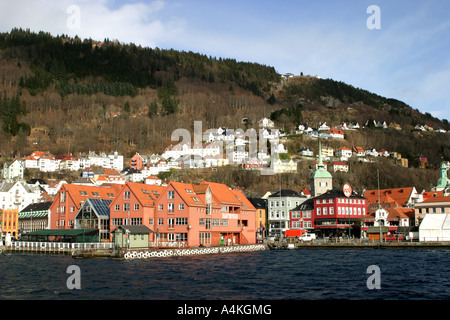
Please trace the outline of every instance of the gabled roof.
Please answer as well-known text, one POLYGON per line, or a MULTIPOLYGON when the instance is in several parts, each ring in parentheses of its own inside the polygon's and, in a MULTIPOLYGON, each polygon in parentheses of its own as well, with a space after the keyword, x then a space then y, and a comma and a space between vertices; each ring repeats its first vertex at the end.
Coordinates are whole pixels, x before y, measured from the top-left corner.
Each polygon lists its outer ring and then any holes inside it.
POLYGON ((87 198, 109 199, 113 200, 118 193, 121 186, 116 186, 112 185, 108 187, 102 186, 102 187, 82 185, 70 184, 63 184, 59 191, 59 195, 62 191, 66 191, 67 197, 71 198, 78 210, 80 203, 86 201, 87 198))
POLYGON ((302 203, 290 211, 298 211, 313 210, 314 208, 314 199, 311 198, 306 200, 302 203))
POLYGON ((203 185, 207 184, 211 190, 212 193, 216 198, 220 204, 227 204, 242 205, 241 201, 236 198, 236 193, 233 192, 228 186, 224 184, 204 181, 202 181, 200 185, 203 185))
POLYGON ((292 190, 282 189, 270 195, 269 198, 282 197, 302 197, 302 195, 296 191, 292 190))
POLYGON ((408 187, 404 188, 398 188, 375 190, 366 190, 363 195, 368 199, 369 203, 376 203, 378 200, 378 192, 380 192, 380 197, 388 195, 401 206, 406 206, 412 196, 415 189, 414 187, 408 187))
POLYGON ((133 194, 137 198, 141 205, 146 206, 154 206, 160 195, 164 192, 166 188, 162 186, 151 185, 139 183, 131 182, 126 182, 122 190, 128 187, 133 194))
POLYGON ((450 203, 450 196, 441 196, 437 195, 439 196, 434 196, 430 197, 422 202, 423 203, 428 203, 441 202, 445 202, 450 203))

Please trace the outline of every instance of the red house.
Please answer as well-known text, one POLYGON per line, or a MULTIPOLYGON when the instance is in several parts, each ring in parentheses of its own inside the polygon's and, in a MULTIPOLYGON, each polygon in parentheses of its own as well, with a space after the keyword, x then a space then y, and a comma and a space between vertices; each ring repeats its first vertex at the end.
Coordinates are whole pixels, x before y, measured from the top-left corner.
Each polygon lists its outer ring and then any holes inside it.
MULTIPOLYGON (((110 230, 120 225, 143 225, 148 227, 154 232, 155 218, 155 203, 165 191, 165 187, 131 182, 126 182, 110 205, 110 230)), ((150 234, 150 241, 152 241, 154 235, 150 234)))
POLYGON ((139 153, 137 153, 131 158, 130 163, 130 168, 135 169, 141 171, 144 167, 144 159, 141 157, 139 153))
POLYGON ((233 244, 256 244, 256 230, 255 226, 256 210, 250 202, 241 191, 231 189, 224 184, 208 182, 203 182, 198 185, 176 182, 170 182, 165 191, 156 202, 155 221, 159 242, 177 242, 187 246, 215 246, 233 244))
POLYGON ((109 186, 104 186, 98 187, 82 185, 68 184, 63 184, 50 207, 50 229, 74 229, 74 219, 80 209, 82 204, 89 198, 114 200, 121 187, 121 186, 113 184, 109 186))
POLYGON ((350 197, 346 197, 342 190, 330 190, 325 193, 317 197, 313 198, 314 202, 314 209, 312 214, 315 232, 319 234, 319 236, 348 236, 350 232, 350 236, 358 236, 360 232, 360 228, 356 223, 364 217, 367 213, 368 202, 366 198, 357 195, 354 191, 350 197))

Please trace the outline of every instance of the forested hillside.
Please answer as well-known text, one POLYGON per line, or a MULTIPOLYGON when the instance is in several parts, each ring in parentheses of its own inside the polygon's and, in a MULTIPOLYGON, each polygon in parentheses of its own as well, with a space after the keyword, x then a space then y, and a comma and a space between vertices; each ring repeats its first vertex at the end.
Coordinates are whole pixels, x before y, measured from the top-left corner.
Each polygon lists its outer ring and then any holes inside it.
MULTIPOLYGON (((202 120, 203 130, 220 127, 233 128, 256 127, 258 120, 265 116, 274 119, 277 126, 289 132, 301 123, 307 123, 313 127, 324 121, 331 125, 354 121, 362 125, 370 119, 401 124, 402 131, 369 129, 346 133, 345 142, 328 142, 334 147, 358 145, 397 151, 412 159, 419 154, 427 156, 432 166, 438 165, 442 159, 450 159, 449 134, 416 133, 412 130, 416 124, 428 124, 436 128, 450 129, 448 121, 436 119, 429 114, 424 114, 400 101, 375 94, 335 80, 303 76, 285 80, 270 66, 203 55, 198 53, 142 47, 115 41, 72 38, 65 35, 53 36, 45 32, 35 33, 18 28, 7 33, 0 33, 0 102, 1 114, 0 153, 4 159, 26 154, 34 150, 48 151, 57 155, 85 153, 89 151, 118 151, 128 157, 137 152, 144 154, 161 153, 171 144, 171 133, 178 128, 184 128, 192 132, 194 120, 202 120)), ((317 149, 316 142, 300 138, 288 142, 289 151, 295 153, 302 145, 317 149)), ((427 177, 425 184, 431 183, 427 177)))

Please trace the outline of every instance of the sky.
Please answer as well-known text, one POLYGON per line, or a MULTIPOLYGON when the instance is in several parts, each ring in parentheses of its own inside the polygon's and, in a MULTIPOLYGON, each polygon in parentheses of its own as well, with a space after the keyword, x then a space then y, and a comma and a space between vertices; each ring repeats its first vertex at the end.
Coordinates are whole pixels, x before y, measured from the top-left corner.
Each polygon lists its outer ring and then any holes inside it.
POLYGON ((317 1, 293 0, 130 0, 0 0, 0 32, 9 32, 14 27, 29 28, 32 32, 44 31, 56 35, 64 34, 97 40, 113 39, 146 47, 196 52, 218 58, 227 58, 258 63, 274 67, 278 73, 309 74, 344 82, 383 96, 400 100, 423 113, 427 112, 440 119, 450 120, 450 0, 324 0, 317 1))

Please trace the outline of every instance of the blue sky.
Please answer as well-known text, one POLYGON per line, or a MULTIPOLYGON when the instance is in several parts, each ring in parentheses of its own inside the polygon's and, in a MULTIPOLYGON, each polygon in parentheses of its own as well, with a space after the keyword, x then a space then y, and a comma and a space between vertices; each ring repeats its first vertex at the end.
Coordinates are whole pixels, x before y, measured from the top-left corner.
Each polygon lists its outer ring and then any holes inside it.
POLYGON ((280 73, 310 74, 345 82, 386 97, 398 99, 423 112, 428 112, 441 119, 450 119, 450 0, 422 0, 343 0, 327 1, 279 0, 275 1, 235 0, 220 1, 214 0, 135 0, 131 1, 115 0, 18 0, 12 1, 0 0, 0 31, 9 31, 14 27, 29 28, 34 31, 44 30, 53 34, 66 34, 99 40, 108 38, 144 46, 197 52, 217 57, 234 58, 239 61, 250 61, 272 66, 280 73), (366 23, 373 13, 366 13, 369 5, 377 5, 380 10, 380 29, 368 29, 366 23), (78 12, 71 11, 75 7, 78 12))

